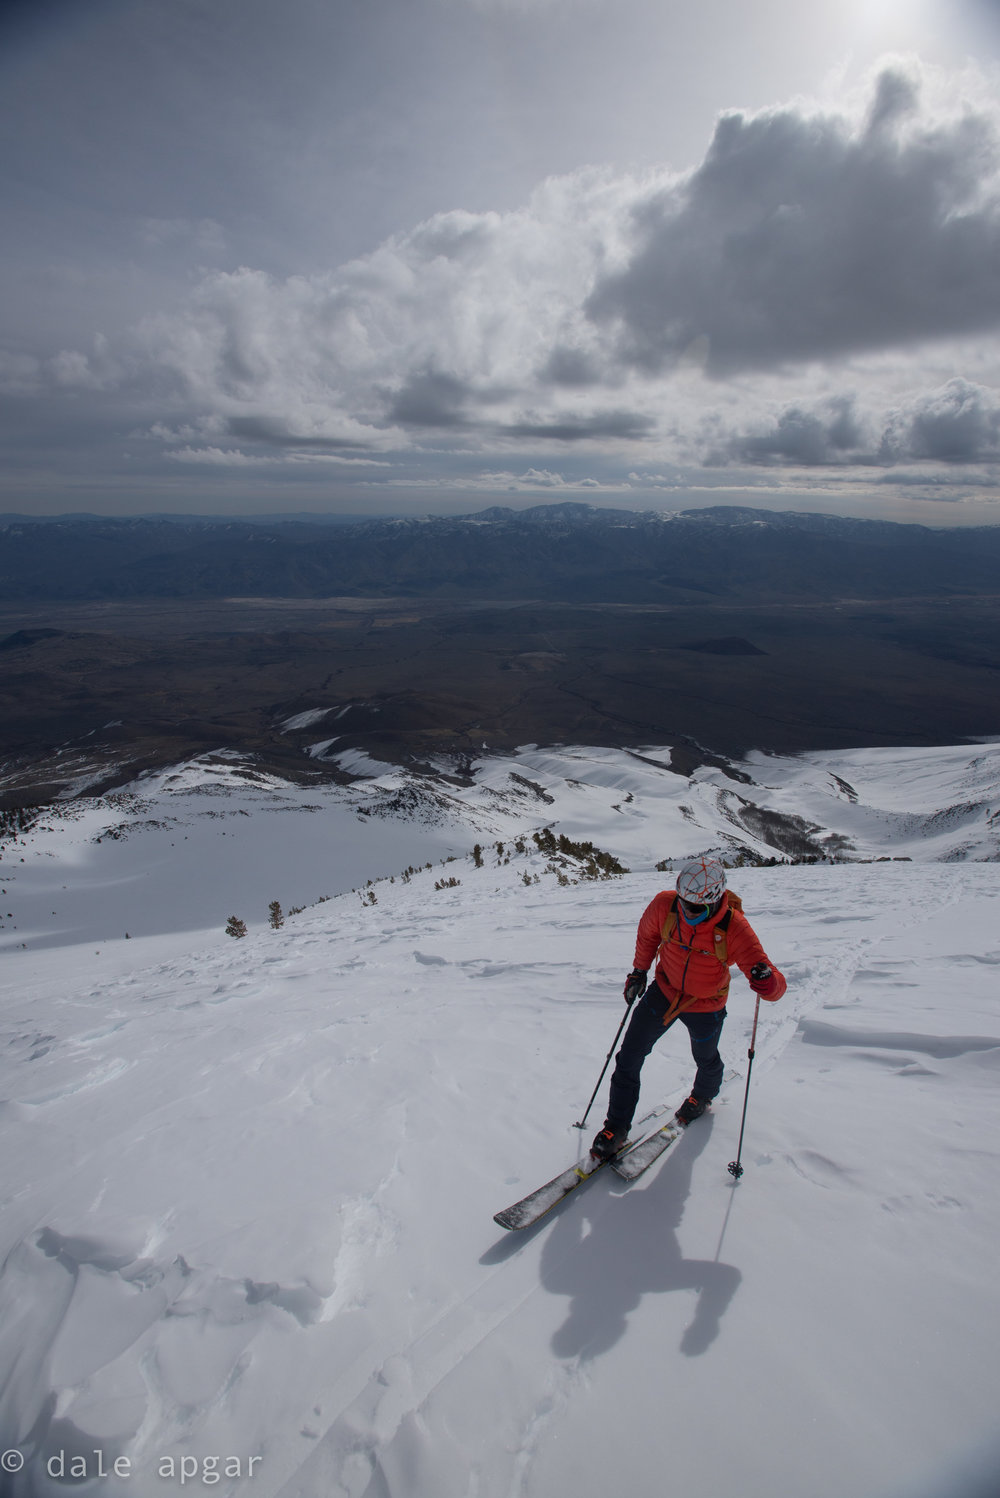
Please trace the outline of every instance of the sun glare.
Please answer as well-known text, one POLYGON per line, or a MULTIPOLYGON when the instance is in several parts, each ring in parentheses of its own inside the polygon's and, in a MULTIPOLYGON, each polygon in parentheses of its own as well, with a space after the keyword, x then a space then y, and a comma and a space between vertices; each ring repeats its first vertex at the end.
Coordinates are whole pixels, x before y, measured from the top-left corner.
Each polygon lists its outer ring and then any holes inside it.
POLYGON ((853 0, 849 8, 852 13, 852 28, 859 40, 876 41, 881 45, 902 48, 916 43, 934 19, 931 13, 939 7, 931 0, 853 0))

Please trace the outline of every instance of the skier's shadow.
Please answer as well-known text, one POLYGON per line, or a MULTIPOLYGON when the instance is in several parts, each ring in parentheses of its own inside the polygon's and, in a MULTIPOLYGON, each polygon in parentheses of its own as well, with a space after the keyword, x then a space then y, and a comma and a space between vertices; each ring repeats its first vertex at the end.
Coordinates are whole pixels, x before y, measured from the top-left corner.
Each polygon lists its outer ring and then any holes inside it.
POLYGON ((600 1194, 566 1205, 544 1245, 540 1263, 542 1283, 552 1294, 570 1296, 568 1315, 551 1340, 556 1356, 590 1359, 612 1348, 626 1330, 629 1315, 638 1307, 644 1293, 697 1290, 697 1309, 681 1340, 681 1352, 688 1357, 703 1354, 718 1335, 721 1320, 743 1277, 734 1266, 713 1261, 684 1259, 676 1235, 691 1186, 694 1163, 707 1144, 714 1120, 708 1115, 678 1143, 680 1151, 667 1156, 653 1180, 641 1188, 623 1192, 622 1199, 613 1205, 603 1199, 602 1182, 594 1182, 600 1194), (585 1233, 585 1219, 590 1220, 590 1231, 585 1233))

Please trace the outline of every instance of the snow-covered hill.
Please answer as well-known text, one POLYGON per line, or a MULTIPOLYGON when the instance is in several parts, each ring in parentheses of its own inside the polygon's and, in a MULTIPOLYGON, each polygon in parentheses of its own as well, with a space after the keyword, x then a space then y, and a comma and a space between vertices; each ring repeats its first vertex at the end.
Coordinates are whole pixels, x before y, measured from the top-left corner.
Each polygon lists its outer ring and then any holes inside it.
MULTIPOLYGON (((470 785, 386 773, 323 798, 242 778, 240 761, 202 762, 136 788, 137 802, 75 804, 6 846, 1 867, 10 902, 0 1015, 0 1261, 0 1444, 5 1498, 63 1493, 75 1471, 95 1493, 147 1498, 184 1489, 263 1498, 657 1498, 676 1489, 711 1498, 996 1498, 1000 1456, 995 1434, 1000 1036, 1000 864, 996 862, 997 746, 769 759, 675 776, 664 752, 534 751, 479 765, 470 785), (852 862, 735 868, 730 876, 767 948, 789 977, 788 997, 762 1009, 740 1184, 729 1176, 744 1098, 742 1074, 651 1173, 631 1187, 598 1177, 534 1231, 503 1234, 491 1214, 576 1157, 591 1135, 573 1130, 615 1031, 639 913, 668 877, 652 865, 710 845, 771 855, 763 831, 835 850, 852 862), (583 878, 585 859, 540 852, 529 834, 545 825, 614 852, 633 872, 610 880, 583 878), (268 899, 305 904, 326 895, 274 931, 263 925, 268 899), (246 940, 226 938, 220 924, 233 910, 256 922, 246 940)), ((691 1078, 683 1038, 670 1032, 646 1065, 644 1104, 679 1101, 691 1078)), ((731 1069, 745 1075, 753 995, 737 977, 722 1047, 731 1069)))
MULTIPOLYGON (((324 785, 305 789, 263 775, 247 758, 225 751, 141 779, 119 794, 63 802, 0 848, 0 949, 111 941, 176 930, 219 932, 233 912, 253 927, 266 923, 269 903, 276 898, 286 910, 396 876, 407 868, 469 855, 473 845, 510 840, 545 825, 613 852, 632 871, 652 870, 657 862, 715 848, 730 860, 771 858, 977 860, 1000 858, 1000 744, 951 748, 844 751, 788 757, 754 755, 739 764, 719 758, 687 775, 671 770, 671 749, 524 748, 514 757, 486 757, 469 766, 445 762, 426 775, 375 762, 354 751, 338 756, 343 768, 360 778, 348 787, 324 785)), ((338 758, 329 741, 318 741, 329 757, 338 758)))

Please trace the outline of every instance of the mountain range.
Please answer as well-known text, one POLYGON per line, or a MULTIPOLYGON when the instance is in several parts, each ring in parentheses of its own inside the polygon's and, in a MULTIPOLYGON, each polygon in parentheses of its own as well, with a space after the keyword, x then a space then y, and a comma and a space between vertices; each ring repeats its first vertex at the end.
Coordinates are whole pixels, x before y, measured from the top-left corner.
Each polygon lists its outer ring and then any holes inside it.
POLYGON ((737 507, 716 507, 669 514, 634 513, 565 502, 518 511, 497 507, 467 516, 372 520, 333 527, 324 523, 79 517, 40 522, 14 518, 0 522, 0 601, 255 597, 314 598, 333 596, 617 602, 754 601, 779 595, 789 600, 960 595, 995 591, 1000 558, 1000 527, 946 529, 737 507))

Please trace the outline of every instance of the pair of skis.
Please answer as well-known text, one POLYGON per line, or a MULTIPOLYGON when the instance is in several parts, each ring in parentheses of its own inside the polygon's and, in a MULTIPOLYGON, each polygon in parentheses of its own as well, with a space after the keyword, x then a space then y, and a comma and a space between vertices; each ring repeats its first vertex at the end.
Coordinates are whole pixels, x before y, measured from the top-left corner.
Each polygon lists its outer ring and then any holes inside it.
MULTIPOLYGON (((589 1155, 510 1206, 495 1214, 494 1222, 509 1230, 523 1229, 538 1221, 581 1185, 607 1165, 626 1181, 636 1180, 684 1131, 686 1126, 672 1115, 661 1126, 633 1143, 629 1143, 616 1155, 603 1161, 589 1155)), ((662 1112, 660 1107, 640 1121, 640 1126, 647 1123, 662 1112)))

